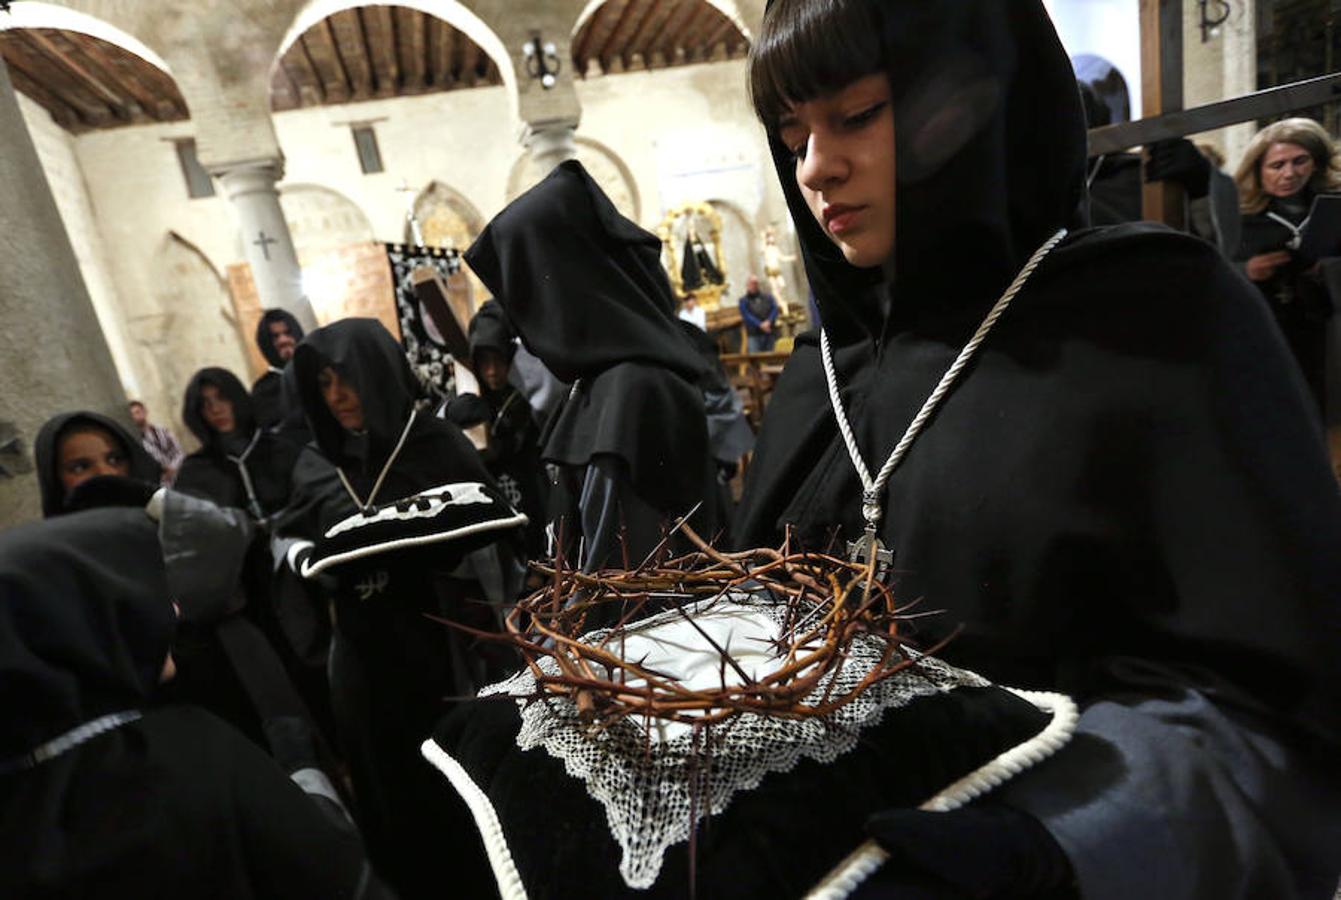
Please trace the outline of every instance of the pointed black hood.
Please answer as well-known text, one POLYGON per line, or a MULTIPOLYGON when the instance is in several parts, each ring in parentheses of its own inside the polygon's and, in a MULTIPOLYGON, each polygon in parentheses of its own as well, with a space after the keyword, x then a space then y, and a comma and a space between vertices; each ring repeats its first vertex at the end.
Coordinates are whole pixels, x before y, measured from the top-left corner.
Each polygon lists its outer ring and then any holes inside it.
MULTIPOLYGON (((979 0, 867 0, 881 33, 882 53, 892 85, 897 160, 896 243, 891 307, 893 318, 906 320, 944 313, 976 323, 1033 254, 1058 228, 1081 226, 1087 149, 1084 117, 1072 70, 1041 0, 986 2, 979 0)), ((769 135, 774 162, 799 236, 808 275, 826 328, 837 346, 880 337, 877 291, 885 276, 879 269, 857 269, 848 263, 814 220, 796 184, 794 156, 774 135, 769 135)))
POLYGON ((186 390, 181 415, 183 421, 201 443, 215 452, 221 452, 219 436, 206 422, 201 411, 202 391, 206 385, 214 386, 233 406, 236 434, 244 438, 250 438, 256 427, 256 420, 251 396, 240 380, 228 370, 216 367, 199 370, 192 378, 186 390))
POLYGON ((638 362, 666 368, 694 382, 702 375, 703 364, 676 326, 675 305, 667 277, 661 266, 661 244, 658 238, 622 216, 580 164, 569 160, 495 217, 465 255, 467 262, 502 305, 526 346, 563 382, 590 377, 623 362, 638 362))
POLYGON ((288 311, 281 309, 266 310, 258 322, 255 339, 258 348, 270 366, 282 370, 286 363, 277 353, 269 329, 271 322, 285 322, 295 341, 300 343, 304 338, 304 331, 297 319, 288 311))
POLYGON ((161 467, 143 447, 143 443, 116 421, 104 415, 87 411, 75 411, 56 415, 47 421, 40 430, 34 443, 35 466, 41 492, 43 516, 49 518, 64 513, 65 492, 58 473, 57 451, 61 437, 80 426, 94 426, 106 431, 121 443, 130 462, 130 478, 157 485, 161 478, 161 467))
POLYGON ((156 525, 139 509, 109 508, 65 515, 56 519, 14 527, 0 534, 0 711, 0 760, 9 761, 80 725, 109 713, 140 708, 157 685, 176 626, 156 525))
POLYGON ((323 454, 338 466, 380 466, 396 445, 423 390, 412 371, 401 346, 379 321, 367 317, 342 320, 316 330, 306 337, 295 353, 293 369, 301 404, 323 454), (358 392, 364 413, 367 448, 366 458, 351 453, 351 436, 327 409, 318 384, 318 375, 327 366, 333 367, 358 392))

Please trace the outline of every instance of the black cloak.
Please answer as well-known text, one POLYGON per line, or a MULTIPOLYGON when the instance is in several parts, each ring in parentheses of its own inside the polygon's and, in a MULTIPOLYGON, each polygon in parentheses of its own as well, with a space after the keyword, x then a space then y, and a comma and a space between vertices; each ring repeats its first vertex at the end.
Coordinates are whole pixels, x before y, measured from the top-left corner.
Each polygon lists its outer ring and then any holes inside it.
POLYGON ((182 896, 218 898, 386 896, 369 872, 354 832, 337 828, 271 761, 213 716, 188 706, 143 712, 156 690, 176 624, 156 526, 140 509, 95 509, 14 528, 0 535, 0 809, 0 894, 7 897, 182 896), (81 738, 49 743, 95 722, 81 738))
MULTIPOLYGON (((351 767, 359 818, 373 861, 403 896, 428 896, 440 891, 444 871, 469 882, 468 868, 483 859, 477 845, 453 833, 459 803, 419 754, 419 747, 454 697, 469 696, 513 665, 512 657, 493 657, 494 645, 477 642, 425 616, 447 618, 484 630, 499 628, 497 611, 480 601, 478 588, 452 574, 465 554, 479 543, 458 542, 383 553, 329 569, 335 629, 330 666, 332 698, 342 750, 351 767)), ((376 319, 346 319, 313 331, 298 348, 292 366, 305 413, 315 432, 317 449, 304 453, 294 472, 294 499, 276 527, 279 535, 316 541, 360 510, 341 483, 335 467, 341 468, 362 503, 366 501, 398 444, 404 442, 385 475, 376 503, 384 504, 453 482, 493 483, 475 449, 456 425, 415 410, 423 394, 400 345, 376 319), (360 396, 366 431, 357 436, 346 431, 328 410, 318 385, 318 374, 327 366, 335 368, 360 396)), ((479 540, 495 541, 508 536, 495 531, 479 540)))
MULTIPOLYGON (((1336 886, 1341 829, 1334 761, 1341 735, 1341 501, 1300 381, 1258 295, 1207 244, 1158 227, 1131 225, 1074 234, 1040 266, 894 474, 883 502, 882 539, 895 550, 896 584, 905 600, 942 613, 916 621, 925 641, 965 627, 943 656, 1000 683, 1068 692, 1083 705, 1078 736, 1059 756, 1003 789, 1002 800, 1039 818, 1066 851, 1086 898, 1330 896, 1336 886)), ((791 153, 774 139, 773 153, 835 357, 841 395, 863 457, 877 471, 979 322, 1036 248, 1072 218, 1085 193, 1086 133, 1071 71, 1041 1, 893 0, 873 5, 894 90, 898 162, 897 235, 892 286, 877 286, 883 272, 851 268, 824 235, 799 196, 791 153), (972 125, 961 142, 922 141, 929 119, 945 124, 947 114, 972 125), (948 149, 948 158, 928 159, 920 148, 948 149)), ((862 490, 830 412, 817 337, 800 338, 768 410, 734 531, 741 545, 776 544, 789 523, 812 545, 860 536, 862 490)))
MULTIPOLYGON (((1293 255, 1290 261, 1277 269, 1270 279, 1256 284, 1270 307, 1305 378, 1321 412, 1326 413, 1326 337, 1327 323, 1341 298, 1332 294, 1337 289, 1330 286, 1328 277, 1310 271, 1318 261, 1293 255)), ((1313 192, 1306 189, 1293 203, 1272 198, 1263 212, 1242 216, 1241 245, 1234 254, 1235 261, 1242 265, 1255 256, 1289 248, 1294 232, 1271 215, 1282 217, 1297 227, 1302 224, 1313 202, 1313 192)), ((1335 269, 1335 262, 1324 263, 1322 274, 1335 269)))
POLYGON ((130 462, 130 478, 146 484, 159 485, 161 478, 161 467, 145 450, 141 441, 133 437, 121 424, 110 418, 94 412, 80 411, 59 414, 48 420, 41 428, 34 442, 34 458, 42 501, 43 516, 49 518, 60 514, 64 511, 65 491, 59 476, 57 451, 60 439, 77 425, 91 425, 105 430, 121 443, 130 462))
POLYGON ((303 327, 292 314, 282 309, 272 309, 264 312, 258 323, 255 338, 257 347, 266 361, 269 368, 253 385, 251 394, 254 404, 257 423, 261 428, 269 430, 278 428, 295 415, 301 421, 301 413, 293 409, 284 391, 282 373, 288 363, 277 354, 268 326, 274 322, 284 322, 297 343, 304 339, 303 327))
POLYGON ((298 447, 263 430, 254 411, 253 402, 242 383, 229 371, 219 368, 205 368, 196 373, 186 389, 181 418, 203 446, 183 461, 175 486, 179 490, 209 499, 220 505, 247 510, 254 518, 264 519, 282 510, 289 500, 291 474, 300 451, 298 447), (207 424, 201 412, 202 389, 211 384, 232 404, 235 423, 234 438, 224 439, 207 424))
POLYGON ((613 465, 614 478, 631 487, 632 497, 621 498, 627 521, 632 504, 640 504, 652 520, 677 518, 711 495, 712 478, 702 397, 695 386, 707 369, 676 323, 675 304, 660 258, 660 240, 621 216, 579 163, 569 160, 497 216, 467 252, 464 258, 502 305, 525 345, 562 381, 576 383, 564 405, 548 424, 542 452, 543 460, 583 472, 601 463, 613 465))
MULTIPOLYGON (((480 396, 460 395, 448 405, 447 417, 464 429, 487 423, 489 443, 480 454, 486 466, 511 504, 528 516, 526 547, 528 557, 537 558, 543 553, 545 520, 548 496, 547 482, 540 457, 540 431, 529 402, 521 390, 509 381, 499 390, 491 390, 480 381, 480 396)), ((470 351, 478 373, 478 353, 483 350, 494 350, 511 363, 517 352, 516 334, 498 301, 491 299, 482 304, 469 324, 470 351)))

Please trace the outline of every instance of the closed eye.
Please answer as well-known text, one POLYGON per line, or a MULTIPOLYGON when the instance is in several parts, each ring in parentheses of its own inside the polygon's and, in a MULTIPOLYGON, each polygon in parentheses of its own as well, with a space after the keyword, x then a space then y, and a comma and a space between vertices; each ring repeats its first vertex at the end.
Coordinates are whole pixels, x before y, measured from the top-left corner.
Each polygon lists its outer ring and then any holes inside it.
POLYGON ((872 122, 888 105, 888 101, 881 101, 866 109, 844 119, 844 126, 850 129, 858 129, 872 122))

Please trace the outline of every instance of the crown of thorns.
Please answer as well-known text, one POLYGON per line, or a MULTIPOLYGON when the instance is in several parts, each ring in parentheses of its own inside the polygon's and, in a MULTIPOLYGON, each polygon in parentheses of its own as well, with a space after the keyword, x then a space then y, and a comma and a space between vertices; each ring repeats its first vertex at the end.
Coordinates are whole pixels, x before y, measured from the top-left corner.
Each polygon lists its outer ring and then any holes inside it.
MULTIPOLYGON (((627 718, 668 720, 703 727, 746 713, 802 718, 828 716, 874 685, 917 663, 903 648, 899 625, 908 612, 897 607, 891 587, 876 579, 872 567, 823 553, 792 550, 790 536, 782 548, 726 553, 714 549, 682 522, 679 527, 699 550, 678 558, 653 562, 665 543, 637 568, 585 573, 564 567, 561 557, 552 564, 532 567, 547 583, 510 609, 503 634, 472 633, 516 647, 533 675, 539 692, 532 700, 560 697, 571 699, 584 719, 603 727, 627 718), (721 684, 707 689, 687 687, 673 676, 651 669, 620 654, 621 637, 632 634, 640 618, 655 612, 678 613, 720 657, 721 684), (693 619, 717 602, 743 592, 782 606, 782 625, 774 645, 778 667, 758 678, 749 673, 693 619), (837 675, 858 638, 873 638, 884 644, 881 658, 853 687, 836 690, 837 675), (610 622, 613 609, 619 614, 614 626, 592 632, 590 621, 610 622)), ((933 655, 944 643, 924 651, 933 655)))

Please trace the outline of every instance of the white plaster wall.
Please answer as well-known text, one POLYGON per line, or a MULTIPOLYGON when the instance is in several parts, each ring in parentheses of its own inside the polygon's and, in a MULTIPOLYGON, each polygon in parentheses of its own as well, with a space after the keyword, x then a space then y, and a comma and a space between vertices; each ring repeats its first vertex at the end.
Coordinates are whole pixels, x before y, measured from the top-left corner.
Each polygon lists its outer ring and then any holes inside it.
POLYGON ((126 393, 131 396, 138 396, 150 380, 145 377, 149 367, 137 361, 129 350, 122 317, 120 300, 107 264, 102 236, 97 224, 72 136, 53 121, 47 111, 21 93, 17 95, 20 110, 39 157, 77 258, 81 275, 87 288, 126 393))

